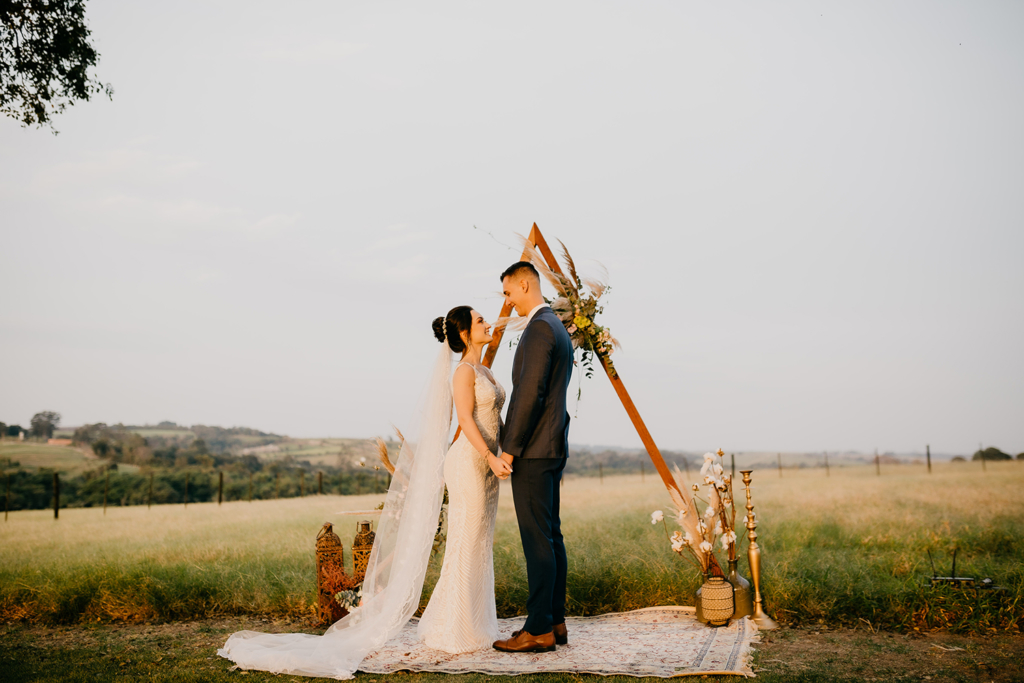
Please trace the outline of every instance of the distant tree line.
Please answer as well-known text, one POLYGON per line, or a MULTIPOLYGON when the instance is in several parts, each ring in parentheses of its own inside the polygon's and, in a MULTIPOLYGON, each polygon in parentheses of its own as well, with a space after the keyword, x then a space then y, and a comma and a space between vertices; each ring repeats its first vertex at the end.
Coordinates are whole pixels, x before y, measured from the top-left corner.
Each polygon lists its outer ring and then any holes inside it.
POLYGON ((33 437, 41 439, 48 439, 53 437, 53 434, 59 425, 61 418, 60 414, 53 411, 41 411, 32 417, 30 423, 30 428, 27 430, 19 425, 15 424, 8 425, 0 420, 0 436, 19 437, 23 431, 33 437))
MULTIPOLYGON (((60 499, 62 508, 103 507, 105 497, 108 506, 180 504, 218 501, 219 471, 180 469, 130 473, 117 470, 116 464, 106 468, 96 469, 77 476, 60 476, 60 499)), ((244 500, 266 500, 318 494, 318 473, 322 472, 323 494, 354 495, 386 492, 389 481, 386 471, 367 468, 351 472, 339 472, 334 468, 322 468, 316 471, 282 462, 273 464, 257 472, 224 471, 223 498, 225 502, 244 500)), ((53 470, 41 469, 36 471, 17 470, 9 474, 10 498, 7 503, 9 510, 45 509, 53 506, 53 470)))
MULTIPOLYGON (((251 454, 235 454, 226 449, 239 447, 239 437, 247 437, 246 443, 273 443, 285 438, 251 429, 196 426, 186 429, 171 423, 162 423, 159 428, 180 434, 144 437, 134 431, 137 427, 96 423, 82 426, 75 430, 71 440, 77 445, 89 447, 102 461, 98 467, 77 475, 61 474, 60 507, 102 507, 105 491, 108 506, 150 504, 181 504, 187 502, 217 501, 220 472, 224 475, 223 500, 259 500, 317 494, 321 475, 325 494, 353 495, 386 491, 390 480, 385 470, 350 462, 336 466, 314 465, 305 460, 299 461, 289 454, 268 463, 251 454)), ((9 473, 10 497, 7 503, 9 510, 49 508, 53 503, 53 470, 44 467, 34 471, 21 470, 19 461, 0 461, 0 467, 9 473)), ((40 414, 46 419, 34 420, 45 435, 47 419, 53 429, 59 424, 60 415, 48 411, 40 414)))
MULTIPOLYGON (((972 456, 972 460, 977 461, 981 460, 992 461, 1012 460, 1014 457, 994 447, 989 447, 982 450, 976 451, 972 456)), ((1015 457, 1019 460, 1024 460, 1024 453, 1020 453, 1015 457)))

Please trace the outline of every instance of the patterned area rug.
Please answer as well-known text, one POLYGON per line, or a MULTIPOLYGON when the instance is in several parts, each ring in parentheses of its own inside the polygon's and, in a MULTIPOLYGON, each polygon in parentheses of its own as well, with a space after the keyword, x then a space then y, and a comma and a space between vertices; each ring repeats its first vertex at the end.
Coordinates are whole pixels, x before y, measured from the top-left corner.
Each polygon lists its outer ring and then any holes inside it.
MULTIPOLYGON (((751 644, 759 640, 756 627, 748 618, 731 622, 728 627, 710 628, 696 621, 693 607, 655 607, 630 612, 588 617, 567 617, 569 644, 552 653, 534 654, 511 654, 489 649, 458 655, 452 655, 425 647, 416 640, 416 619, 409 622, 401 633, 363 661, 359 669, 365 673, 387 674, 402 670, 417 672, 462 673, 474 672, 495 675, 511 675, 546 672, 561 672, 660 677, 713 674, 754 675, 750 666, 751 644)), ((506 638, 524 623, 525 617, 498 620, 500 633, 506 638)))

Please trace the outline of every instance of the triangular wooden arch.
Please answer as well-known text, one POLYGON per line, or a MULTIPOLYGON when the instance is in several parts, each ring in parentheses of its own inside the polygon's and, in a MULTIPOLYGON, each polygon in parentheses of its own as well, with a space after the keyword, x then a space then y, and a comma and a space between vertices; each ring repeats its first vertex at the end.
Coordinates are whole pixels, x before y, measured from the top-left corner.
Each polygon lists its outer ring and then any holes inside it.
MULTIPOLYGON (((611 372, 605 359, 601 358, 602 366, 640 437, 655 467, 667 488, 678 492, 678 487, 674 478, 627 391, 623 384, 618 372, 611 372)), ((559 274, 564 274, 536 223, 534 223, 527 239, 540 253, 551 270, 559 274)), ((504 333, 504 328, 498 328, 487 348, 482 362, 486 367, 491 367, 504 333)), ((500 318, 511 316, 512 306, 506 303, 501 309, 500 318)), ((525 250, 520 260, 528 260, 528 255, 525 250)))

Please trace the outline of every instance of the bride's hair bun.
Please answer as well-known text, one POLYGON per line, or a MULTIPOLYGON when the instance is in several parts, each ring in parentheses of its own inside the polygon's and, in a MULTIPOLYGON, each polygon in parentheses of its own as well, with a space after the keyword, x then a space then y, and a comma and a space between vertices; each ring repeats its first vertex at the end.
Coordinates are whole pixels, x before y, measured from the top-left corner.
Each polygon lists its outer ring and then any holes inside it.
POLYGON ((438 341, 443 343, 446 337, 445 328, 445 317, 437 317, 432 322, 432 328, 435 336, 438 341))
POLYGON ((462 353, 466 347, 462 337, 463 332, 469 335, 472 327, 472 308, 468 306, 457 306, 449 311, 447 316, 434 319, 432 323, 432 327, 435 336, 439 342, 447 342, 452 351, 456 353, 462 353))

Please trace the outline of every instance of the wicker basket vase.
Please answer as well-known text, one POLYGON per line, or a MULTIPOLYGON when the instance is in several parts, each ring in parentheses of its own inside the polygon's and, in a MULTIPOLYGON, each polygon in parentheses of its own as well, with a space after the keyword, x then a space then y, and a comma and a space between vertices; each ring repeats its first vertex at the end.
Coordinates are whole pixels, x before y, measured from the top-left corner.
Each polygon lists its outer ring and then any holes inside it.
POLYGON ((724 626, 728 624, 735 610, 734 592, 733 585, 722 576, 713 576, 706 579, 702 586, 697 590, 696 605, 696 616, 698 620, 711 626, 724 626))

